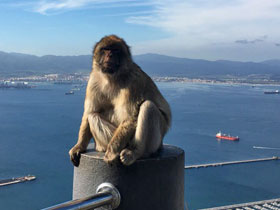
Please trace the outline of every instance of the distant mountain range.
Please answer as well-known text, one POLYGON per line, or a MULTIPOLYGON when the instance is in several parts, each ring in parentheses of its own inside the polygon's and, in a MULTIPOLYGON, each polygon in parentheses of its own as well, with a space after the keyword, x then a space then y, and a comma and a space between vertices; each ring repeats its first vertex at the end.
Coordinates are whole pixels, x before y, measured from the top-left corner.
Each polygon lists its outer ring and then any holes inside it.
POLYGON ((0 74, 11 74, 25 72, 33 73, 37 74, 44 73, 69 73, 82 72, 86 72, 90 71, 91 61, 91 55, 71 56, 56 56, 52 55, 40 56, 42 57, 32 55, 16 53, 6 53, 0 51, 0 74))
MULTIPOLYGON (((135 62, 147 73, 152 76, 181 76, 194 78, 197 77, 204 77, 227 76, 227 75, 239 77, 239 76, 260 75, 268 75, 272 77, 280 78, 280 60, 269 60, 261 62, 240 62, 223 60, 211 61, 196 59, 180 58, 156 54, 144 54, 142 55, 137 55, 133 57, 135 62)), ((0 75, 7 74, 14 75, 24 73, 36 74, 51 73, 67 73, 86 72, 90 72, 91 69, 92 55, 68 56, 57 56, 51 55, 41 56, 41 57, 32 55, 16 53, 6 53, 0 51, 0 75)))
POLYGON ((143 55, 139 55, 134 57, 134 59, 144 70, 152 75, 182 76, 191 77, 202 77, 223 76, 229 75, 238 77, 238 76, 261 75, 268 75, 275 76, 280 75, 280 60, 269 60, 262 62, 257 63, 255 62, 242 62, 222 60, 214 61, 210 61, 199 59, 195 59, 179 58, 173 57, 154 54, 145 54, 143 55))

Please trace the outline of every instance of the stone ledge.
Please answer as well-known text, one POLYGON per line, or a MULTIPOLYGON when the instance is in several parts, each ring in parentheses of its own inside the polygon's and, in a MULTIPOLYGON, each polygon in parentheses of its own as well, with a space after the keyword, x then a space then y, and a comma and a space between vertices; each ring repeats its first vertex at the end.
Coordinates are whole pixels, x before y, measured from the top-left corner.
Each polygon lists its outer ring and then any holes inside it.
POLYGON ((177 147, 169 145, 165 145, 157 153, 150 157, 137 160, 136 162, 129 166, 125 166, 120 163, 109 165, 103 161, 104 153, 94 151, 91 147, 87 152, 81 155, 80 166, 74 168, 73 199, 77 199, 86 197, 95 194, 96 189, 102 182, 110 182, 118 189, 122 197, 120 206, 116 209, 129 210, 129 209, 138 210, 184 210, 184 151, 177 147))

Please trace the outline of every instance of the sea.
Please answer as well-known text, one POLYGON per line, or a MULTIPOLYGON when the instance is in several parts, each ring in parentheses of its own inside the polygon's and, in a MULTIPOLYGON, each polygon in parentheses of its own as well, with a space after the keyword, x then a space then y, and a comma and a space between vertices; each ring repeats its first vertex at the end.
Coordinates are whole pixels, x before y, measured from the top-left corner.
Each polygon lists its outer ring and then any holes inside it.
MULTIPOLYGON (((35 83, 36 87, 29 89, 0 89, 0 180, 28 175, 34 175, 38 178, 33 181, 0 187, 0 209, 7 210, 35 210, 44 208, 67 201, 72 199, 73 168, 68 155, 69 149, 76 143, 83 110, 83 104, 85 93, 85 86, 81 87, 71 95, 64 94, 76 86, 71 84, 63 85, 48 83, 35 83)), ((253 159, 280 156, 280 95, 264 94, 264 91, 280 89, 280 86, 227 84, 205 84, 170 82, 160 82, 156 84, 171 106, 173 115, 172 126, 165 138, 164 143, 181 147, 185 152, 185 165, 189 165, 253 159), (215 136, 218 131, 240 137, 239 141, 216 140, 215 136)), ((280 198, 280 160, 211 167, 185 170, 185 205, 190 210, 277 198, 280 198)))

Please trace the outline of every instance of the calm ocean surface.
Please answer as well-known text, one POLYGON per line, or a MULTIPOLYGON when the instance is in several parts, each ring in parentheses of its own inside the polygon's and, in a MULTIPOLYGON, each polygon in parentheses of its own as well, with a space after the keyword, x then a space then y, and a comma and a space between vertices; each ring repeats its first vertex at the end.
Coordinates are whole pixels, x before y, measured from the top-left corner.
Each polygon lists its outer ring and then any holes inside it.
MULTIPOLYGON (((38 177, 35 181, 0 187, 0 209, 11 210, 31 210, 39 209, 70 200, 72 196, 73 167, 69 160, 68 151, 76 142, 83 109, 83 103, 85 90, 76 91, 74 95, 65 95, 73 86, 67 85, 39 84, 36 88, 28 90, 0 90, 0 179, 4 179, 32 174, 38 177)), ((262 91, 280 89, 280 86, 258 86, 254 87, 243 85, 220 85, 198 84, 168 83, 158 83, 159 88, 170 104, 173 112, 173 126, 165 138, 164 143, 176 145, 184 149, 186 165, 280 156, 280 95, 265 95, 262 91), (222 141, 216 141, 215 134, 220 130, 225 133, 240 136, 240 142, 222 141), (257 149, 253 147, 267 147, 269 148, 257 149)), ((280 160, 264 162, 185 170, 185 199, 188 204, 189 209, 196 209, 276 198, 280 198, 280 160)))

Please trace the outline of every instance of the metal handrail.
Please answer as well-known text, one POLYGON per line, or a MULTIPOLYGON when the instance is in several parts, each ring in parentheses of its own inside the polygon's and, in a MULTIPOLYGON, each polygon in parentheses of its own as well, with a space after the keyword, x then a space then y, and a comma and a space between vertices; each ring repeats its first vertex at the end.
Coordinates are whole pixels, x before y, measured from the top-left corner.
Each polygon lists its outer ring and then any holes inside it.
POLYGON ((114 209, 118 207, 120 203, 121 199, 121 197, 119 191, 110 183, 103 183, 98 186, 98 187, 96 191, 97 194, 84 198, 70 201, 50 207, 43 209, 44 210, 78 210, 76 209, 83 210, 87 210, 100 207, 107 205, 109 206, 109 209, 114 209))

